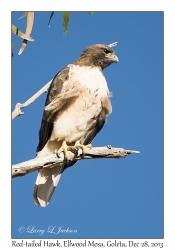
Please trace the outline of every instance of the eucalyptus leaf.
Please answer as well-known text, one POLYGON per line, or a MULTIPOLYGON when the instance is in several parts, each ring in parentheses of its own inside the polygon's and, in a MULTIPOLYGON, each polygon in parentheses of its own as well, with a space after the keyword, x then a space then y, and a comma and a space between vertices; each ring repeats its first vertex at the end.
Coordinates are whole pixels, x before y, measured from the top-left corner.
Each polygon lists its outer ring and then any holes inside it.
MULTIPOLYGON (((30 36, 30 35, 32 31, 34 20, 34 12, 28 12, 27 19, 27 23, 25 35, 30 36)), ((27 45, 27 41, 25 38, 22 43, 22 45, 18 53, 19 56, 22 52, 23 52, 27 45)))
POLYGON ((54 14, 54 12, 51 12, 51 13, 49 20, 48 25, 50 28, 50 23, 52 18, 54 14))
POLYGON ((28 15, 29 12, 25 12, 23 16, 17 19, 21 19, 28 15))
POLYGON ((16 26, 12 24, 12 31, 13 33, 21 38, 25 39, 29 41, 34 41, 34 39, 29 36, 28 36, 19 30, 16 26))
POLYGON ((62 34, 66 35, 68 29, 68 25, 70 14, 69 12, 63 12, 63 25, 64 33, 62 34))
POLYGON ((14 48, 14 44, 12 40, 11 46, 12 54, 12 58, 14 54, 14 52, 13 54, 14 48))

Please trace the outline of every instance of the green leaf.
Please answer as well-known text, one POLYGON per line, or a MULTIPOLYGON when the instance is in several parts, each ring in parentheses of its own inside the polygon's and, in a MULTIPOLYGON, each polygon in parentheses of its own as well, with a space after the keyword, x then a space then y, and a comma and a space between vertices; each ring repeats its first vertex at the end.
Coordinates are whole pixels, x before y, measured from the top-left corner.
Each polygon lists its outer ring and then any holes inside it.
POLYGON ((21 19, 28 15, 29 12, 25 12, 23 16, 17 19, 21 19))
POLYGON ((51 12, 50 18, 48 24, 49 28, 50 26, 50 22, 54 14, 54 12, 51 12))
POLYGON ((90 15, 93 15, 93 12, 92 11, 88 11, 89 16, 90 15))
POLYGON ((64 33, 62 34, 66 35, 68 29, 68 25, 70 13, 68 12, 63 12, 63 25, 64 33))
POLYGON ((25 39, 29 41, 34 41, 34 39, 29 36, 28 36, 19 30, 16 26, 12 24, 12 31, 13 33, 21 38, 25 39))

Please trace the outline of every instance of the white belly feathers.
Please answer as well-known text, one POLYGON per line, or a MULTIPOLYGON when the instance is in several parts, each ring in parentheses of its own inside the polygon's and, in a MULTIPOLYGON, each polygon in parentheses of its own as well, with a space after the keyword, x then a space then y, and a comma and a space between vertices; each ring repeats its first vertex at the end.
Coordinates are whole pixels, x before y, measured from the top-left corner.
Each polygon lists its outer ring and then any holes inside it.
POLYGON ((107 108, 108 112, 106 112, 106 116, 111 112, 111 108, 109 98, 108 99, 109 93, 107 83, 103 74, 99 68, 82 67, 74 65, 70 65, 69 79, 64 83, 65 87, 72 83, 76 83, 77 81, 77 86, 83 88, 81 93, 74 102, 69 105, 67 109, 60 113, 59 118, 55 121, 50 141, 56 140, 59 141, 64 140, 69 143, 75 142, 80 139, 84 132, 88 129, 91 124, 91 120, 95 117, 102 111, 103 107, 102 99, 106 105, 107 102, 110 108, 107 108))

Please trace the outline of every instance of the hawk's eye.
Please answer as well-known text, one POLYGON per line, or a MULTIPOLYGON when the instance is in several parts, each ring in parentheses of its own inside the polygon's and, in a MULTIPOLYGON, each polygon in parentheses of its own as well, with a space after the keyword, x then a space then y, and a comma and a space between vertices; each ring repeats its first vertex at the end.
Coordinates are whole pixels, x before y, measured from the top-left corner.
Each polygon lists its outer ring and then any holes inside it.
POLYGON ((107 55, 109 52, 109 50, 105 49, 104 50, 104 51, 107 55))

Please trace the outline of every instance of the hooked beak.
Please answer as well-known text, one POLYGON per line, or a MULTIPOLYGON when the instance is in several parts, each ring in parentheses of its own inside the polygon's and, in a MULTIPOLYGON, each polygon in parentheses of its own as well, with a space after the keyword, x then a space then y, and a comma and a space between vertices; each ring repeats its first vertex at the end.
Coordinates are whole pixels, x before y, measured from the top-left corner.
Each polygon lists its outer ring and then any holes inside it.
POLYGON ((107 58, 111 60, 111 61, 115 63, 119 63, 119 59, 115 54, 111 53, 110 53, 106 55, 107 58))

